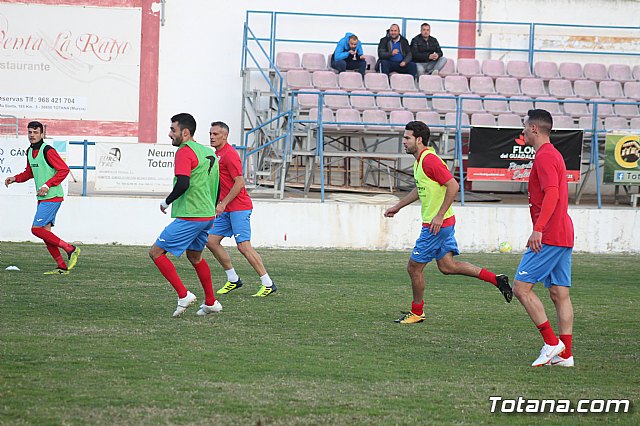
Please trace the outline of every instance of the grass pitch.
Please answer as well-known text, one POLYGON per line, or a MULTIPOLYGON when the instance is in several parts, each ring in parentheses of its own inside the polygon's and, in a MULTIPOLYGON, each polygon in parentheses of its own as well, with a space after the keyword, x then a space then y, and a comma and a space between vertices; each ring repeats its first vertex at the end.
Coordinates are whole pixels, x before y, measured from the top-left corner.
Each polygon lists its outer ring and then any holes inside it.
MULTIPOLYGON (((508 305, 493 286, 471 278, 441 275, 433 264, 426 267, 426 322, 415 325, 396 325, 393 320, 410 307, 411 291, 405 268, 409 252, 259 250, 280 291, 268 298, 251 298, 260 281, 235 249, 229 250, 246 287, 220 297, 223 313, 197 318, 193 306, 179 320, 171 317, 178 298, 151 262, 144 247, 84 245, 78 266, 68 276, 42 276, 53 264, 43 244, 0 242, 0 424, 212 424, 221 425, 536 424, 640 424, 640 416, 634 406, 629 414, 491 414, 489 396, 559 399, 630 399, 635 405, 640 394, 639 362, 640 315, 638 310, 640 256, 574 254, 572 299, 575 307, 574 344, 576 368, 530 368, 543 342, 518 301, 508 305), (22 271, 4 271, 8 265, 17 265, 22 271)), ((515 254, 463 254, 463 259, 512 276, 521 256, 515 254)), ((186 259, 173 259, 187 287, 203 301, 202 289, 186 259)), ((208 252, 216 289, 226 281, 223 271, 208 252)), ((538 289, 556 332, 555 312, 544 288, 538 289)))

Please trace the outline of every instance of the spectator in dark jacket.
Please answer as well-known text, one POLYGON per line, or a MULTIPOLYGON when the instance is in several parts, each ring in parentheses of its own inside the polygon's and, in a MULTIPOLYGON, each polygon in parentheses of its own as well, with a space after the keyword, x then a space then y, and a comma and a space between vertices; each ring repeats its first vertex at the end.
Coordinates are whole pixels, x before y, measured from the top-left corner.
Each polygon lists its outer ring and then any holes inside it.
POLYGON ((421 26, 421 33, 413 38, 410 46, 413 59, 417 66, 417 72, 418 76, 425 74, 431 74, 436 75, 445 66, 447 59, 443 57, 443 53, 436 38, 430 36, 430 24, 424 22, 421 26))
POLYGON ((363 52, 362 46, 357 36, 349 32, 348 31, 338 43, 331 59, 331 67, 335 69, 340 73, 349 70, 357 70, 364 77, 366 65, 366 61, 362 58, 363 52))
POLYGON ((400 30, 398 24, 393 24, 389 29, 386 36, 380 39, 378 47, 378 62, 376 66, 377 70, 388 75, 392 72, 406 74, 410 74, 415 77, 417 69, 415 64, 412 60, 412 56, 409 42, 400 34, 400 30))

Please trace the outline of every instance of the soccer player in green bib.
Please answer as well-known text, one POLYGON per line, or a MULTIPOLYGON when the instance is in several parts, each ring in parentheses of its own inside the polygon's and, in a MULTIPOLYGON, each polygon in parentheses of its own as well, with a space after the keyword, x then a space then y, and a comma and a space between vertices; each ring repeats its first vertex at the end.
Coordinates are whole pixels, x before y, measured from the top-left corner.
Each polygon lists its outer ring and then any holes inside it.
POLYGON ((464 275, 477 278, 490 283, 498 288, 508 303, 512 301, 512 291, 506 275, 499 275, 469 263, 454 260, 453 256, 460 254, 455 237, 455 219, 452 204, 459 189, 459 185, 442 160, 429 145, 430 129, 426 124, 420 121, 413 121, 406 124, 403 141, 406 152, 413 155, 416 160, 414 164, 414 178, 417 186, 409 194, 385 211, 384 216, 391 218, 403 208, 417 200, 421 201, 422 229, 413 249, 407 268, 412 283, 413 297, 411 310, 395 321, 402 324, 422 323, 426 318, 423 298, 425 287, 423 270, 428 263, 435 259, 439 270, 445 275, 464 275))
POLYGON ((76 265, 81 249, 64 241, 50 231, 55 224, 56 216, 64 198, 63 190, 61 184, 69 173, 70 169, 54 148, 44 142, 44 125, 36 120, 27 124, 28 137, 30 144, 26 154, 27 160, 26 168, 23 172, 5 179, 5 186, 15 183, 25 182, 33 178, 36 186, 38 204, 31 230, 34 235, 44 241, 48 250, 57 264, 57 268, 43 273, 47 275, 66 275, 76 265), (61 256, 60 249, 64 250, 68 257, 68 265, 61 256))
POLYGON ((214 295, 209 265, 202 256, 215 215, 219 181, 219 162, 214 152, 210 147, 199 144, 192 139, 196 129, 196 121, 190 114, 183 113, 172 116, 169 136, 174 146, 178 147, 174 160, 175 173, 173 190, 160 205, 160 210, 166 214, 166 209, 171 205, 171 216, 176 219, 164 229, 148 253, 162 274, 174 288, 178 296, 178 303, 172 317, 179 317, 192 305, 196 302, 196 296, 186 289, 170 259, 166 255, 167 251, 179 258, 186 250, 187 257, 196 272, 205 294, 205 302, 196 313, 202 316, 220 312, 223 308, 214 295))

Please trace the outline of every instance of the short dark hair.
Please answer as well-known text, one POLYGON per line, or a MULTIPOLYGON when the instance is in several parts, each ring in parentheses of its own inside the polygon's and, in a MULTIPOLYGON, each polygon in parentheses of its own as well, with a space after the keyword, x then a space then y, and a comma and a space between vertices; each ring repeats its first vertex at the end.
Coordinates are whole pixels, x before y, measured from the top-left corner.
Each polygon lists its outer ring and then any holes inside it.
POLYGON ((542 109, 532 109, 527 112, 529 122, 534 122, 540 129, 543 133, 548 135, 553 127, 553 120, 551 115, 549 111, 542 109))
POLYGON ((219 127, 226 131, 228 135, 229 131, 229 128, 227 124, 221 121, 215 121, 211 123, 211 127, 219 127))
POLYGON ((32 121, 28 123, 27 128, 28 129, 40 129, 41 132, 44 133, 44 127, 42 123, 38 121, 32 121))
POLYGON ((357 42, 358 38, 357 35, 353 34, 349 37, 348 41, 349 40, 356 40, 357 42))
POLYGON ((427 124, 421 121, 412 121, 407 123, 404 130, 409 130, 413 132, 413 136, 416 138, 421 137, 423 145, 427 146, 429 141, 430 135, 430 130, 427 124))
POLYGON ((180 113, 175 115, 171 118, 171 122, 177 122, 181 130, 188 129, 193 137, 195 133, 196 129, 196 122, 194 118, 191 114, 185 113, 180 113))
POLYGON ((422 23, 420 28, 429 27, 429 28, 431 27, 430 24, 425 22, 426 23, 422 23))

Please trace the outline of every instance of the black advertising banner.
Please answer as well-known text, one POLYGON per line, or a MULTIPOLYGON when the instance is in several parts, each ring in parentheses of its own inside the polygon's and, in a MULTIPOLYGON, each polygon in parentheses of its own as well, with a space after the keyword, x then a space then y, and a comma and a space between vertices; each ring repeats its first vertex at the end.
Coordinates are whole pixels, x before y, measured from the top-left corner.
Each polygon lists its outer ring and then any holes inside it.
MULTIPOLYGON (((535 156, 535 149, 526 145, 521 129, 489 127, 471 127, 467 172, 467 180, 486 181, 528 181, 535 156)), ((551 142, 563 156, 567 171, 567 181, 575 183, 580 181, 580 170, 583 136, 583 130, 552 130, 550 137, 551 142)))

